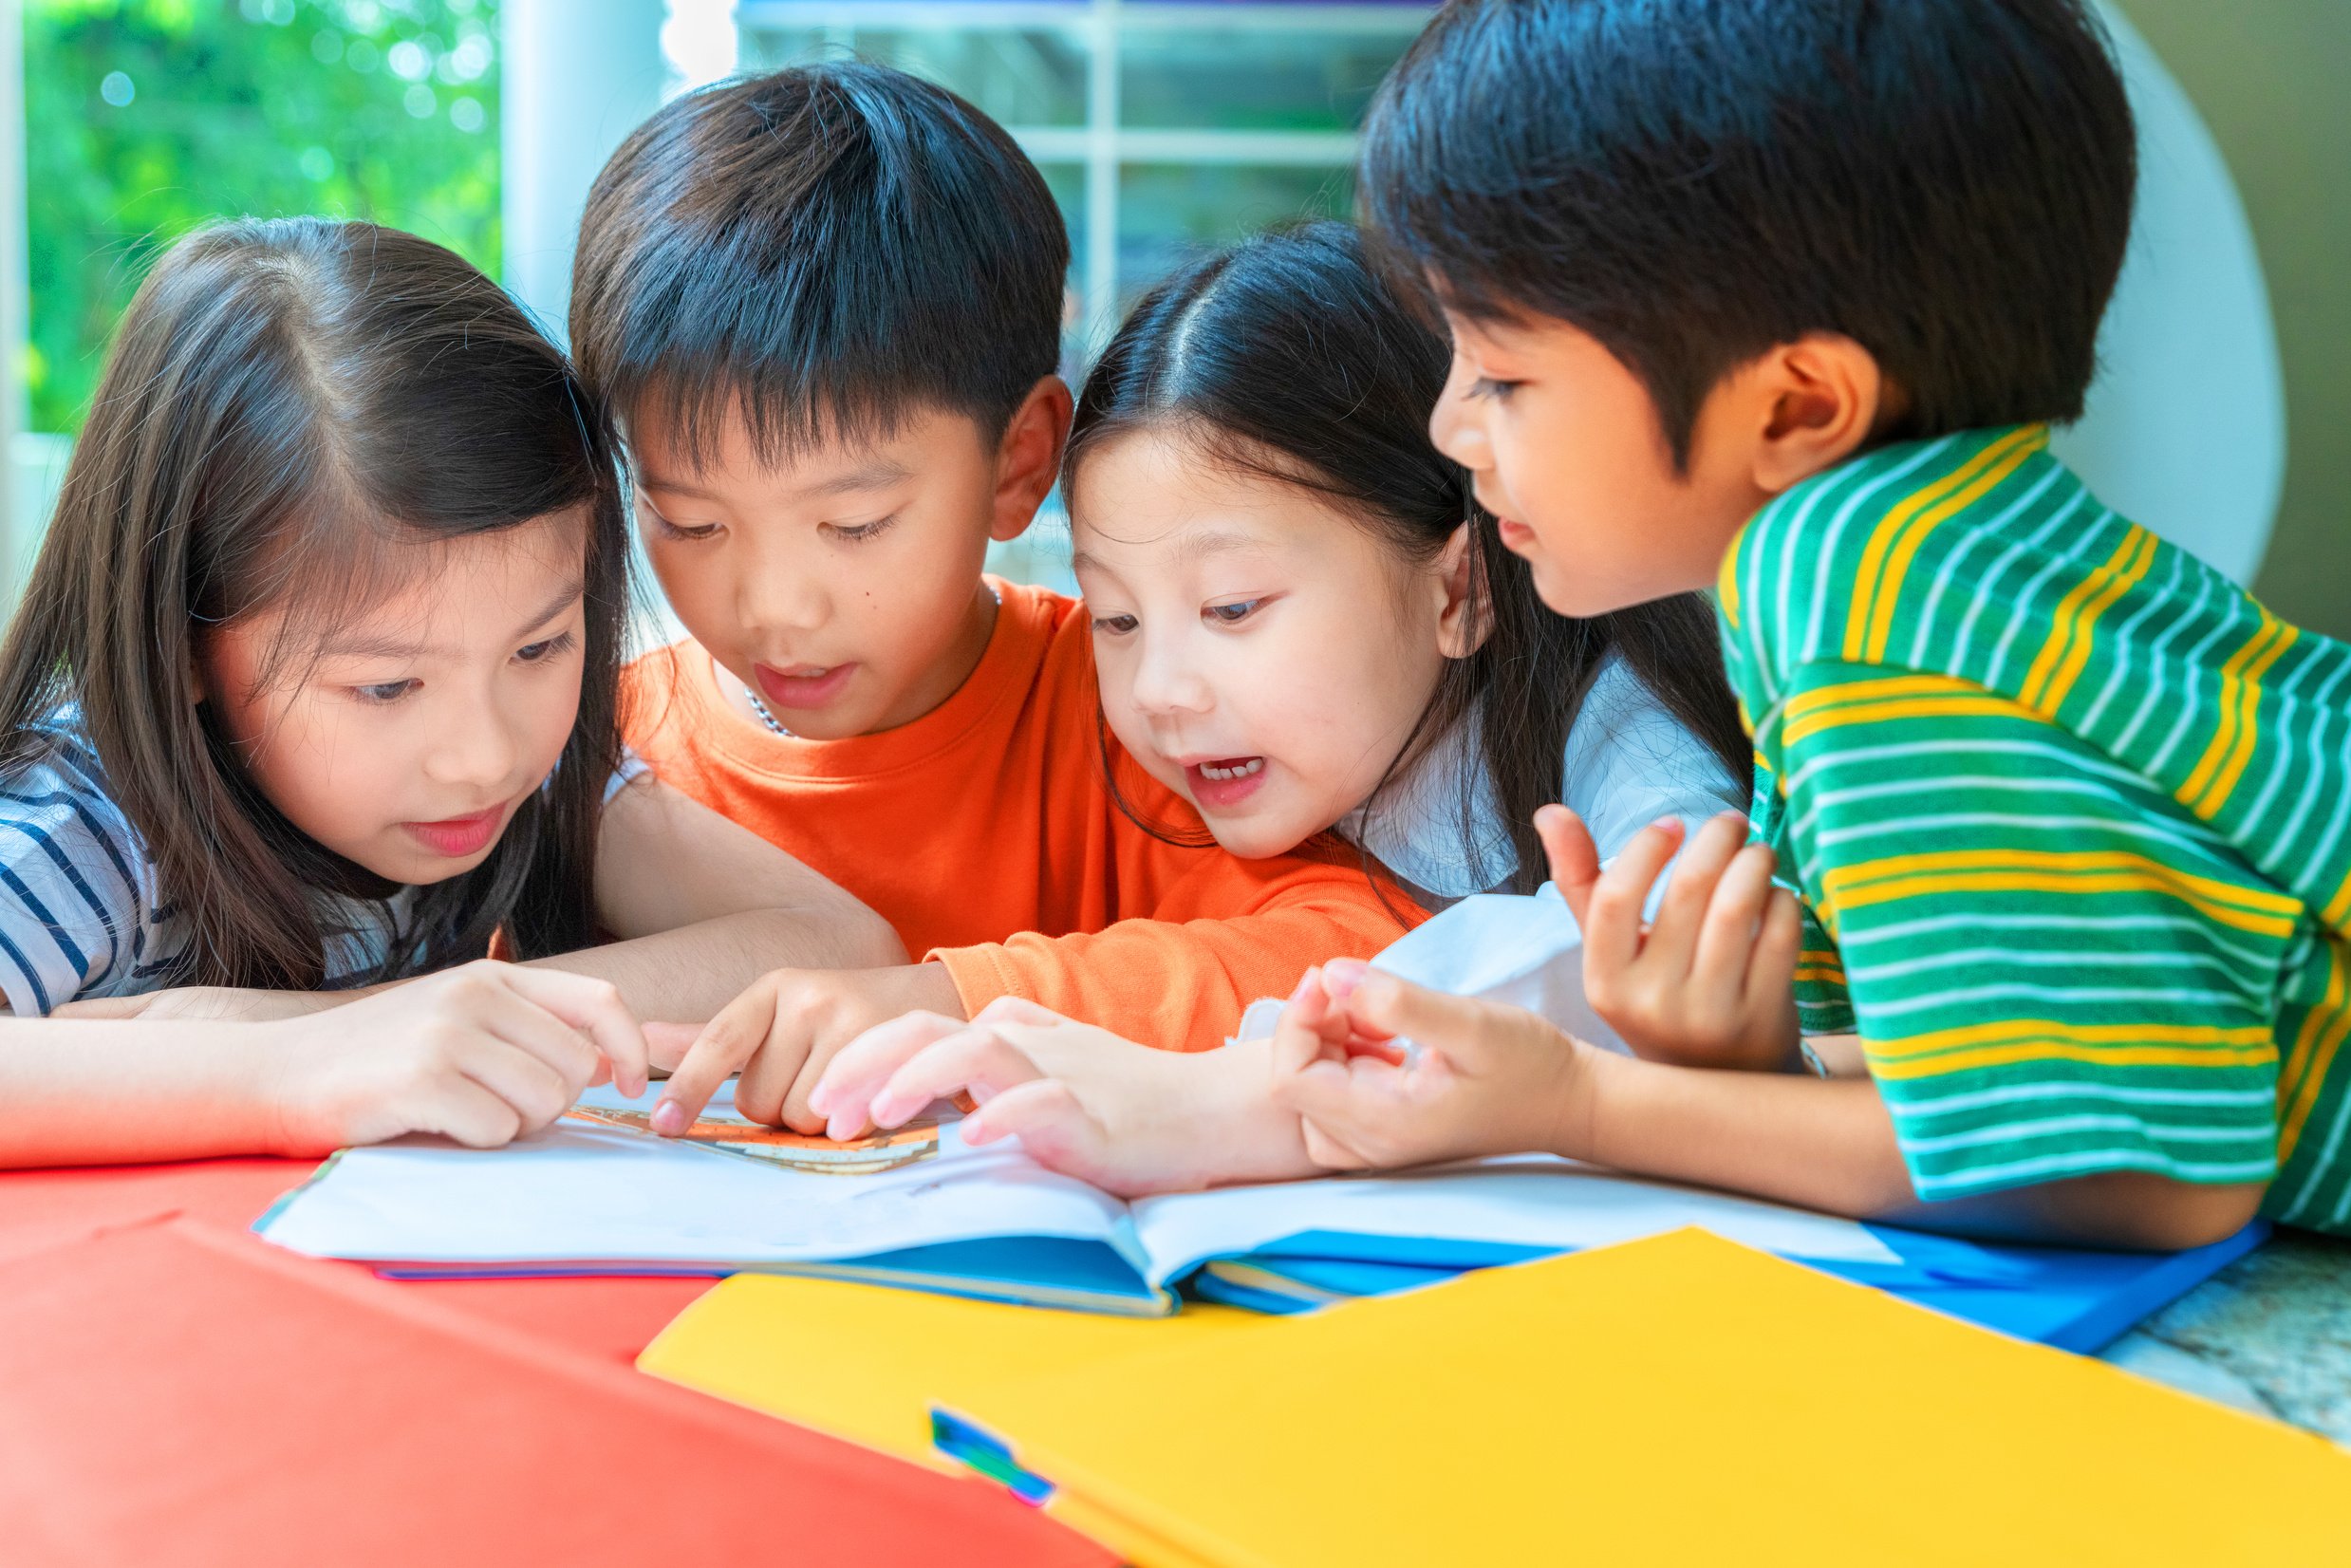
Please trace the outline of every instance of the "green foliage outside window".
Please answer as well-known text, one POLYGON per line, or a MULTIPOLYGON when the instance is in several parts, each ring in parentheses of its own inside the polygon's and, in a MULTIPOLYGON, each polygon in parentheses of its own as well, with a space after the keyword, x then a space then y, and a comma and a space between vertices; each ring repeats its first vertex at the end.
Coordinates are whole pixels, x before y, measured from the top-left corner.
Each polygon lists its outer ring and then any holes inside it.
POLYGON ((220 215, 316 214, 364 218, 410 230, 450 246, 495 276, 500 252, 498 96, 495 0, 26 0, 25 26, 30 337, 25 365, 33 429, 69 433, 79 427, 115 323, 154 255, 180 235, 220 215))

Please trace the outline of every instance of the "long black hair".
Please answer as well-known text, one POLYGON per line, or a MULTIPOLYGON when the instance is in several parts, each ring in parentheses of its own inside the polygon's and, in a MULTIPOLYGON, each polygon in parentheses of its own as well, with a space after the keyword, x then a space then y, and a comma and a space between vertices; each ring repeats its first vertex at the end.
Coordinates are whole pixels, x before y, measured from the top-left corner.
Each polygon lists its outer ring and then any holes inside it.
POLYGON ((1531 820, 1537 808, 1558 798, 1565 737, 1609 653, 1619 653, 1651 693, 1720 757, 1734 780, 1745 777, 1752 758, 1725 680, 1712 613, 1699 595, 1682 595, 1589 619, 1561 618, 1540 603, 1527 564, 1502 547, 1494 517, 1474 503, 1468 475, 1429 444, 1427 422, 1447 379, 1447 345, 1367 265, 1356 231, 1345 223, 1318 222, 1261 235, 1182 270, 1144 298, 1111 340, 1078 394, 1064 482, 1074 495, 1087 457, 1116 437, 1143 429, 1179 429, 1222 460, 1334 500, 1404 557, 1431 564, 1465 523, 1468 525, 1469 623, 1487 631, 1474 654, 1448 662, 1424 713, 1367 804, 1367 812, 1431 743, 1475 719, 1479 748, 1465 756, 1456 799, 1465 860, 1483 884, 1528 892, 1544 879, 1544 857, 1531 820), (1516 865, 1497 866, 1480 830, 1481 772, 1506 825, 1516 865))
POLYGON ((615 707, 625 606, 626 537, 610 431, 558 351, 492 281, 445 248, 372 224, 303 218, 227 223, 183 239, 159 261, 130 306, 73 456, 26 595, 0 647, 0 773, 42 759, 58 711, 75 707, 115 799, 144 842, 163 903, 179 908, 195 932, 183 982, 315 989, 326 972, 320 893, 388 900, 399 888, 309 840, 260 793, 209 703, 188 698, 201 630, 283 605, 294 610, 263 678, 300 659, 333 621, 390 588, 417 557, 403 546, 496 532, 576 508, 586 509, 586 647, 579 712, 550 784, 523 802, 488 859, 467 874, 420 889, 405 934, 368 980, 479 956, 500 926, 522 957, 579 947, 591 939, 593 850, 602 793, 618 756, 615 707))

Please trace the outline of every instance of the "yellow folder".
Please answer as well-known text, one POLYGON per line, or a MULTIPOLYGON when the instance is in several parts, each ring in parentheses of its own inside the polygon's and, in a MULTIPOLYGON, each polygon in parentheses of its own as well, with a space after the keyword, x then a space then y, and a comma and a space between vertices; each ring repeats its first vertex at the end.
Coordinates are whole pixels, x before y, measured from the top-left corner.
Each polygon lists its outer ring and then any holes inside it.
POLYGON ((1006 1380, 943 1400, 951 1414, 1002 1444, 1016 1465, 1057 1486, 1065 1517, 1148 1564, 1310 1568, 1325 1564, 2094 1564, 2351 1563, 2351 1455, 2313 1436, 2186 1397, 2095 1361, 2011 1339, 1694 1230, 1520 1266, 1089 1367, 1006 1380))
POLYGON ((746 1274, 731 1277, 696 1300, 649 1345, 636 1363, 644 1372, 935 1468, 963 1475, 964 1467, 940 1454, 932 1445, 929 1413, 933 1404, 955 1402, 970 1388, 1042 1372, 1085 1368, 1129 1354, 1284 1325, 1284 1321, 1212 1305, 1188 1305, 1172 1317, 1132 1318, 971 1300, 827 1279, 746 1274))

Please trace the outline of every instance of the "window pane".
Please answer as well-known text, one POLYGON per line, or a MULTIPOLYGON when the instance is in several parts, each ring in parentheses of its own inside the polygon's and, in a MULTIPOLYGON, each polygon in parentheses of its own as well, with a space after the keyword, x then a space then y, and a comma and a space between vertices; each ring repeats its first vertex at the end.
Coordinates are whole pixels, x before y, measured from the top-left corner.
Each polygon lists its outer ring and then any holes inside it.
POLYGON ((448 244, 494 275, 500 259, 495 0, 28 0, 25 22, 30 330, 28 377, 35 430, 68 431, 78 427, 115 322, 155 253, 211 217, 316 213, 383 221, 448 244))
POLYGON ((742 68, 768 69, 813 61, 860 58, 895 66, 949 87, 1005 126, 1081 126, 1086 120, 1087 47, 1081 38, 1055 28, 887 28, 844 25, 823 28, 762 28, 755 24, 742 28, 742 68))
POLYGON ((1123 24, 1120 34, 1121 123, 1139 128, 1207 128, 1284 131, 1348 132, 1358 128, 1371 94, 1408 45, 1423 15, 1421 8, 1398 8, 1403 22, 1396 28, 1359 33, 1327 28, 1309 30, 1123 24))
POLYGON ((1345 168, 1138 164, 1122 170, 1119 208, 1119 272, 1122 314, 1153 283, 1195 253, 1230 244, 1271 224, 1306 217, 1348 217, 1353 204, 1353 171, 1345 168))

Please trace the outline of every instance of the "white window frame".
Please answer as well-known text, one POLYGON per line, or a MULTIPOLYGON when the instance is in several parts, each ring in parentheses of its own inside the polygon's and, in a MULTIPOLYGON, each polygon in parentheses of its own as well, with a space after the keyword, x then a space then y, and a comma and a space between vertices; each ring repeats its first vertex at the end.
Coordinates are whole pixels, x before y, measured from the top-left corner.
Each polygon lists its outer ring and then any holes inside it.
POLYGON ((1038 163, 1078 164, 1085 172, 1084 273, 1080 286, 1086 315, 1084 342, 1092 348, 1106 341, 1115 323, 1122 283, 1118 269, 1121 170, 1128 164, 1287 166, 1342 170, 1356 159, 1358 137, 1345 133, 1129 127, 1120 123, 1121 25, 1132 22, 1158 28, 1189 24, 1224 31, 1388 33, 1406 40, 1424 29, 1436 6, 1410 4, 1206 4, 1147 0, 736 0, 738 28, 808 29, 846 44, 860 30, 889 28, 978 31, 1020 29, 1057 30, 1083 41, 1089 64, 1083 125, 1007 125, 1006 130, 1038 163))

